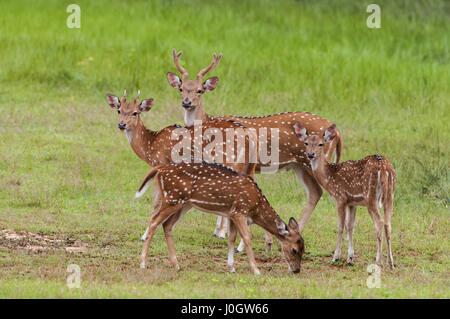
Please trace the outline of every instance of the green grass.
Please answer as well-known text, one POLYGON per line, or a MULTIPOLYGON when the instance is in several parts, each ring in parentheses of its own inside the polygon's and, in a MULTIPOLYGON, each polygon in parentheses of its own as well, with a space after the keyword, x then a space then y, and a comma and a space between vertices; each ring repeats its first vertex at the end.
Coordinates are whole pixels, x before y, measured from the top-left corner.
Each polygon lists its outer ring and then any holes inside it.
MULTIPOLYGON (((0 297, 266 297, 271 298, 290 297, 450 297, 450 211, 449 159, 450 155, 450 7, 447 1, 378 1, 382 9, 382 29, 366 28, 366 3, 359 1, 225 1, 127 1, 80 1, 82 18, 80 31, 66 28, 66 7, 70 1, 2 1, 0 27, 0 229, 24 230, 81 240, 88 245, 88 253, 73 255, 60 251, 34 253, 8 248, 0 242, 0 297), (117 116, 104 101, 104 93, 142 90, 142 95, 155 98, 156 106, 143 118, 147 126, 156 129, 172 123, 182 123, 179 95, 166 83, 165 72, 175 70, 169 55, 173 47, 184 51, 183 64, 193 73, 208 63, 214 51, 225 55, 215 73, 221 78, 218 89, 205 95, 206 110, 212 114, 262 115, 284 111, 311 111, 336 122, 345 138, 344 159, 354 159, 378 152, 384 154, 394 162, 399 177, 393 222, 393 249, 398 266, 395 270, 383 269, 381 289, 368 289, 366 268, 375 256, 374 229, 365 209, 359 209, 355 234, 356 266, 330 265, 336 234, 336 214, 327 194, 320 202, 304 232, 307 253, 300 276, 289 275, 277 249, 270 257, 264 252, 262 231, 253 226, 256 254, 264 275, 256 279, 250 272, 245 254, 237 257, 237 274, 226 274, 226 242, 210 237, 216 217, 196 212, 188 213, 177 226, 174 236, 182 271, 176 273, 168 265, 166 248, 161 229, 154 239, 150 254, 150 267, 144 271, 138 270, 138 258, 142 244, 137 240, 145 228, 152 199, 136 201, 132 197, 148 167, 133 154, 125 138, 116 131, 117 116), (82 289, 69 290, 66 286, 66 266, 72 262, 81 266, 82 289)), ((290 216, 298 217, 306 196, 290 171, 272 176, 258 176, 257 180, 272 204, 285 220, 290 216)))

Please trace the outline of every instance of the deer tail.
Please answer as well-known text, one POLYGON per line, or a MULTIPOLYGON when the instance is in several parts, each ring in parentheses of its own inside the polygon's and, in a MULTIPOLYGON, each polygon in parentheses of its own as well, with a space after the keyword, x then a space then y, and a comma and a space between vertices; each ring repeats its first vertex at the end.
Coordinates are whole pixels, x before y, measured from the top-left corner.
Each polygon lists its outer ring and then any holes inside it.
POLYGON ((394 169, 389 168, 383 172, 385 176, 382 181, 383 187, 383 203, 385 210, 387 210, 392 211, 393 207, 394 193, 395 192, 396 176, 394 169))
POLYGON ((148 173, 145 178, 135 195, 135 198, 140 198, 146 191, 150 185, 151 180, 156 176, 158 172, 158 168, 155 168, 148 173))
POLYGON ((342 136, 339 131, 336 131, 336 142, 337 140, 335 152, 336 152, 336 164, 340 162, 341 154, 342 154, 343 144, 343 140, 342 136))

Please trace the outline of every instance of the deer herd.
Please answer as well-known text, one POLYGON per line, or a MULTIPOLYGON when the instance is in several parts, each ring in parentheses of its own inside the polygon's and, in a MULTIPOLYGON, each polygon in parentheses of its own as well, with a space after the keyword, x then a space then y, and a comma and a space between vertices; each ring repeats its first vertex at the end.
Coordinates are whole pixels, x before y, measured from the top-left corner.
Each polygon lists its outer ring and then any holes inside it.
POLYGON ((299 273, 305 245, 301 234, 321 196, 324 188, 335 202, 338 215, 338 231, 336 247, 332 259, 337 262, 341 257, 342 236, 345 228, 348 240, 347 263, 354 263, 353 237, 356 207, 365 205, 374 224, 376 232, 376 263, 381 266, 383 227, 388 249, 387 258, 390 266, 394 267, 391 243, 391 223, 396 175, 392 163, 382 155, 372 155, 359 160, 340 162, 343 144, 342 135, 333 122, 308 112, 289 112, 257 117, 227 116, 211 116, 206 113, 203 102, 203 94, 216 88, 219 80, 216 76, 205 79, 206 75, 217 67, 223 56, 214 54, 211 63, 197 73, 195 79, 190 79, 187 71, 180 63, 181 52, 173 50, 172 57, 179 74, 167 73, 168 84, 180 92, 185 126, 173 125, 154 131, 146 128, 140 116, 142 112, 148 112, 154 104, 153 99, 128 98, 125 90, 123 97, 107 94, 107 103, 119 113, 118 128, 124 132, 133 151, 152 168, 145 178, 136 194, 137 198, 142 196, 154 180, 154 205, 147 229, 141 238, 144 242, 140 263, 141 268, 145 268, 149 245, 158 226, 162 224, 169 255, 169 262, 175 269, 179 269, 172 234, 172 229, 181 216, 192 208, 205 212, 218 215, 214 235, 224 239, 228 233, 228 253, 227 264, 229 272, 235 272, 234 253, 245 250, 253 273, 260 274, 253 252, 249 225, 256 224, 265 230, 266 250, 271 251, 273 237, 277 238, 290 272, 299 273), (254 174, 267 171, 278 171, 282 169, 291 169, 306 190, 307 201, 299 221, 292 217, 286 224, 272 207, 255 181, 254 174), (238 233, 242 240, 236 249, 234 244, 238 233), (384 212, 384 218, 379 217, 381 207, 384 212), (269 136, 267 130, 277 133, 269 136))

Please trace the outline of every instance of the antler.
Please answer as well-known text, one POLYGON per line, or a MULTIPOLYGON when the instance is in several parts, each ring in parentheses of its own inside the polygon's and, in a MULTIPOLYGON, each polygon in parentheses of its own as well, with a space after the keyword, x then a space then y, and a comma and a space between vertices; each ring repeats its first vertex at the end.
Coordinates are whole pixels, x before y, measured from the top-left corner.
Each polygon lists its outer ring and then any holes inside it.
POLYGON ((177 53, 175 48, 172 53, 174 62, 177 69, 180 73, 182 77, 182 80, 184 80, 188 78, 188 74, 187 70, 180 65, 180 57, 182 54, 182 52, 177 53))
POLYGON ((141 93, 140 89, 138 89, 137 94, 135 98, 135 102, 138 101, 139 97, 140 97, 140 93, 141 93))
POLYGON ((198 81, 202 81, 203 77, 209 72, 216 68, 220 61, 222 57, 222 54, 217 54, 219 55, 213 54, 212 60, 209 66, 199 71, 199 72, 197 75, 197 79, 198 81))
POLYGON ((120 99, 122 103, 125 101, 126 101, 127 97, 127 90, 125 89, 123 93, 122 99, 121 97, 120 99))

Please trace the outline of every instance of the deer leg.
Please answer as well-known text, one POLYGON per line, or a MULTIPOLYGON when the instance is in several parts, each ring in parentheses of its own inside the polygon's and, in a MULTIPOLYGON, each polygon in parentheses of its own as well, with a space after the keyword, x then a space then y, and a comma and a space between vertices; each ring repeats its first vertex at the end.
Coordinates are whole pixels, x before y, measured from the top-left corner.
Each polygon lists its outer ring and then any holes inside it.
POLYGON ((180 269, 177 258, 173 239, 172 234, 173 227, 182 215, 182 209, 181 209, 173 215, 164 222, 163 225, 164 232, 167 246, 168 249, 169 259, 170 264, 178 271, 180 269))
POLYGON ((251 242, 251 235, 248 224, 247 223, 247 218, 241 215, 236 215, 236 214, 232 217, 232 221, 235 225, 245 245, 247 255, 249 259, 250 266, 252 270, 255 275, 260 275, 260 272, 256 264, 251 242))
POLYGON ((225 230, 226 222, 226 217, 220 216, 220 214, 217 218, 216 223, 216 227, 213 235, 222 239, 224 239, 226 236, 226 228, 225 230))
POLYGON ((295 172, 298 178, 303 185, 305 189, 307 196, 307 203, 304 209, 301 217, 299 223, 299 231, 302 232, 307 222, 308 222, 313 211, 321 197, 323 192, 320 186, 315 179, 305 168, 298 166, 295 168, 295 172))
POLYGON ((272 249, 273 241, 272 235, 268 232, 266 230, 264 236, 265 240, 266 252, 269 253, 271 253, 272 249))
POLYGON ((338 205, 337 209, 338 215, 338 234, 336 246, 333 256, 332 261, 335 262, 339 260, 341 256, 341 251, 342 239, 344 227, 346 213, 346 209, 345 205, 338 205))
POLYGON ((161 209, 154 213, 150 218, 148 235, 144 243, 143 248, 141 255, 141 260, 140 267, 145 269, 146 265, 146 259, 150 242, 158 226, 170 217, 175 213, 181 208, 181 204, 177 204, 179 205, 171 206, 161 207, 161 209))
POLYGON ((394 268, 394 263, 392 251, 391 238, 391 223, 392 211, 392 205, 385 205, 384 210, 384 223, 385 233, 388 250, 388 261, 391 268, 394 268))
MULTIPOLYGON (((161 206, 161 194, 159 190, 160 189, 156 187, 154 191, 154 212, 158 211, 160 206, 161 206)), ((141 237, 140 239, 141 241, 145 241, 148 235, 149 227, 147 227, 144 233, 141 237)))
POLYGON ((228 250, 227 267, 228 265, 229 272, 233 273, 235 272, 234 261, 234 253, 235 247, 234 249, 237 233, 237 231, 235 226, 233 222, 229 221, 229 231, 228 246, 228 250))
POLYGON ((145 241, 148 235, 149 227, 147 227, 144 233, 141 237, 140 239, 141 241, 145 241))
POLYGON ((227 217, 222 217, 221 223, 220 225, 218 237, 221 239, 225 239, 226 237, 228 228, 229 220, 227 217))
MULTIPOLYGON (((271 253, 273 244, 273 238, 271 234, 268 232, 266 230, 264 236, 265 240, 266 252, 269 253, 271 253)), ((239 244, 237 248, 236 247, 236 252, 239 253, 243 252, 245 247, 244 241, 241 239, 239 244)))
POLYGON ((237 253, 240 253, 244 251, 245 247, 245 245, 243 239, 241 239, 239 244, 236 250, 237 253))
POLYGON ((354 259, 353 238, 354 227, 355 223, 356 211, 356 207, 354 206, 349 206, 347 212, 346 221, 346 225, 348 240, 348 252, 347 263, 352 264, 353 264, 354 259))
POLYGON ((384 224, 380 217, 379 211, 377 207, 377 206, 376 202, 375 204, 368 208, 370 214, 374 223, 374 224, 376 231, 377 248, 376 259, 376 264, 381 266, 382 262, 381 257, 382 259, 382 236, 383 224, 384 224))

